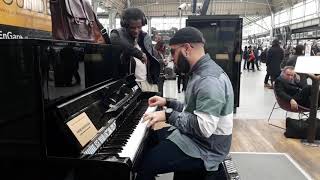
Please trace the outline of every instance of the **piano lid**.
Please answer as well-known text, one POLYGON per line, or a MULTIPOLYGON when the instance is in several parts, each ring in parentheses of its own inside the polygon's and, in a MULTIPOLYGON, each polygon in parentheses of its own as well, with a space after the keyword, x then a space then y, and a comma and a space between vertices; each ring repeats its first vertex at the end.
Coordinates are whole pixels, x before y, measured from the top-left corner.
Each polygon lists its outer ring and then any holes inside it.
MULTIPOLYGON (((49 122, 55 121, 58 125, 59 129, 53 130, 51 129, 51 125, 49 125, 50 131, 62 131, 64 137, 62 137, 74 152, 70 152, 70 155, 88 154, 95 152, 100 146, 112 133, 128 114, 127 114, 130 110, 130 105, 134 106, 137 104, 132 102, 137 99, 141 93, 141 90, 136 83, 132 75, 125 79, 115 80, 111 81, 88 92, 85 92, 74 98, 57 105, 56 107, 54 120, 49 120, 49 122)), ((51 134, 48 136, 52 136, 52 140, 56 138, 51 134)), ((59 147, 63 145, 55 145, 59 147)))

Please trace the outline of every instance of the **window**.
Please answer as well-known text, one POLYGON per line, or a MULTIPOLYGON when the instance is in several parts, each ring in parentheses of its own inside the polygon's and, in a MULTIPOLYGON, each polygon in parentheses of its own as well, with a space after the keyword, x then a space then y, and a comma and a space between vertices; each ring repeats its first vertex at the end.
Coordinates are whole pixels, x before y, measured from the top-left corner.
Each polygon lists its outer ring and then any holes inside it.
POLYGON ((312 1, 306 4, 306 9, 305 16, 311 15, 316 13, 317 9, 317 5, 316 1, 312 1))
POLYGON ((294 20, 295 19, 302 18, 304 15, 304 7, 302 6, 298 6, 300 7, 296 7, 292 9, 292 19, 294 20))

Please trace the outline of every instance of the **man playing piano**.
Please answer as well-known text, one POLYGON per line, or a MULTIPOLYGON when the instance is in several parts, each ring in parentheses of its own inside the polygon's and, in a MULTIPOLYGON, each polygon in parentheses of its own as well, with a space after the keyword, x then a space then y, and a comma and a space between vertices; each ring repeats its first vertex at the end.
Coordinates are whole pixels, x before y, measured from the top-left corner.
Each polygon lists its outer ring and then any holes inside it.
POLYGON ((116 45, 120 45, 123 50, 121 61, 122 66, 121 71, 122 75, 134 74, 136 79, 137 83, 143 91, 158 92, 158 86, 157 86, 160 76, 160 64, 153 54, 153 50, 151 37, 147 33, 142 31, 142 27, 147 24, 147 20, 144 14, 140 9, 136 8, 128 8, 123 11, 120 23, 122 28, 111 30, 110 37, 111 43, 116 45))
POLYGON ((207 178, 211 178, 217 170, 220 164, 229 152, 231 144, 233 121, 233 107, 234 97, 231 82, 226 74, 210 57, 204 50, 205 41, 201 32, 195 28, 189 27, 178 30, 170 41, 171 52, 175 65, 183 72, 189 74, 189 80, 185 95, 185 103, 183 104, 177 101, 167 99, 157 96, 149 98, 149 106, 155 106, 166 107, 164 111, 158 111, 151 113, 146 113, 143 118, 153 130, 158 142, 144 153, 140 165, 137 169, 137 180, 152 180, 158 174, 171 172, 186 171, 205 172, 207 178))

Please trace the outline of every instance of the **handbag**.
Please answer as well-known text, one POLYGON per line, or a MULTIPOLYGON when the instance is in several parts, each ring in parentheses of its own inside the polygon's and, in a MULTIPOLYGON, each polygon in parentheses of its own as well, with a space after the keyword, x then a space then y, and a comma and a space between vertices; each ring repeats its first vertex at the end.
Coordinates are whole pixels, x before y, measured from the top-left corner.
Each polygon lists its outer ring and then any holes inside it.
POLYGON ((110 43, 110 41, 106 30, 97 19, 96 15, 93 11, 91 6, 87 0, 50 0, 50 6, 52 26, 52 35, 54 39, 62 40, 79 41, 98 43, 110 43))
MULTIPOLYGON (((308 125, 307 121, 288 118, 287 116, 286 121, 286 129, 284 133, 284 136, 288 138, 302 139, 306 139, 308 134, 308 125)), ((317 118, 317 125, 315 139, 318 140, 320 139, 320 122, 317 118)))

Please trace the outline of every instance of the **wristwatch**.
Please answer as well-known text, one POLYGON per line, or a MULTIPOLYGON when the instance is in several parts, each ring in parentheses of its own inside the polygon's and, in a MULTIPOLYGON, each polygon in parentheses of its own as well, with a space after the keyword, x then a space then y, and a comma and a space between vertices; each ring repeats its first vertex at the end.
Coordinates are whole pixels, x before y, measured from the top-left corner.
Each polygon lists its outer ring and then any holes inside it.
POLYGON ((171 108, 167 108, 166 110, 165 108, 165 114, 166 120, 167 122, 170 116, 173 111, 173 109, 171 108))

